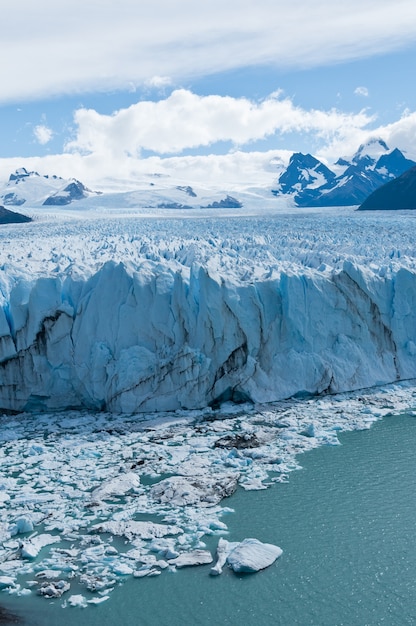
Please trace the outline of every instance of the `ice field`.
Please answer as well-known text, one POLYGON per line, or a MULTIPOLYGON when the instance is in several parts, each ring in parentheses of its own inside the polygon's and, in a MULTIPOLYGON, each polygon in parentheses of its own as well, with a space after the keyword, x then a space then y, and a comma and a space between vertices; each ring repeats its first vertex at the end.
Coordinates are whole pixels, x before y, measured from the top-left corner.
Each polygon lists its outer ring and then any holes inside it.
POLYGON ((156 212, 151 218, 131 215, 103 217, 102 213, 46 215, 38 211, 40 220, 24 227, 2 228, 0 279, 0 369, 1 373, 0 408, 17 411, 61 410, 69 407, 122 412, 199 409, 229 400, 274 401, 300 394, 347 391, 416 377, 415 286, 415 219, 405 215, 363 217, 350 210, 289 215, 268 213, 253 215, 241 210, 233 217, 210 212, 156 212))

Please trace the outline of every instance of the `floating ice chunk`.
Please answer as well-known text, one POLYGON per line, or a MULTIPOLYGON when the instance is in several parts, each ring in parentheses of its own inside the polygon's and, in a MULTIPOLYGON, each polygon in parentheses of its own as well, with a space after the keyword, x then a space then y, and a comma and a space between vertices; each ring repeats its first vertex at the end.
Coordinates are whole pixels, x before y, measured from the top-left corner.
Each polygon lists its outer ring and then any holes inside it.
POLYGON ((312 438, 316 437, 316 428, 314 423, 312 422, 300 433, 301 435, 312 438))
POLYGON ((51 579, 57 578, 61 575, 61 571, 57 570, 56 570, 49 569, 38 572, 36 575, 37 578, 42 579, 50 580, 51 579))
POLYGON ((154 485, 150 491, 150 496, 160 503, 168 503, 174 506, 180 506, 200 504, 202 506, 212 506, 219 503, 223 498, 231 495, 236 490, 239 474, 236 473, 217 476, 199 476, 195 477, 175 476, 165 479, 154 485))
POLYGON ((175 548, 175 542, 170 539, 155 539, 150 543, 149 548, 151 550, 158 553, 161 557, 162 555, 166 560, 173 559, 179 556, 179 552, 175 548))
POLYGON ((266 544, 252 538, 245 539, 234 548, 227 557, 227 562, 235 572, 256 572, 273 564, 276 559, 281 556, 282 552, 281 548, 272 544, 266 544))
POLYGON ((121 496, 126 495, 130 490, 137 489, 140 485, 140 479, 138 475, 132 472, 118 475, 106 480, 91 493, 91 499, 93 502, 97 502, 108 499, 115 496, 121 496))
POLYGON ((213 559, 211 554, 209 551, 196 549, 190 552, 180 554, 179 556, 174 559, 169 559, 169 564, 175 566, 179 568, 190 566, 200 565, 212 563, 213 559))
POLYGON ((142 578, 147 576, 149 577, 153 576, 158 575, 162 572, 161 571, 154 568, 152 568, 144 567, 134 571, 133 573, 133 577, 136 578, 142 578))
POLYGON ((27 596, 32 594, 32 592, 31 590, 27 588, 22 588, 24 589, 20 589, 17 594, 19 596, 27 596))
POLYGON ((51 582, 45 583, 39 588, 38 593, 43 596, 47 598, 59 598, 66 592, 70 589, 70 585, 67 581, 62 580, 55 582, 51 582))
POLYGON ((34 528, 32 520, 28 516, 23 516, 14 521, 13 525, 9 529, 10 535, 13 536, 24 533, 32 532, 34 528))
POLYGON ((88 600, 87 603, 97 605, 102 603, 108 600, 110 597, 109 595, 105 595, 105 596, 93 598, 88 600))
POLYGON ((118 536, 124 536, 129 540, 139 537, 146 540, 150 540, 156 538, 160 538, 169 535, 177 535, 183 533, 183 530, 179 527, 175 525, 171 525, 159 524, 151 522, 137 521, 122 521, 118 522, 114 521, 108 521, 93 527, 95 531, 103 533, 106 532, 118 536))
POLYGON ((263 482, 264 478, 262 477, 258 477, 254 476, 249 478, 245 478, 244 481, 241 482, 241 486, 244 490, 249 491, 254 490, 258 491, 259 490, 263 490, 267 489, 267 484, 266 486, 263 482))
POLYGON ((4 589, 15 585, 15 579, 9 576, 0 576, 0 589, 4 589))
POLYGON ((87 603, 86 599, 83 595, 77 594, 73 595, 68 598, 68 604, 70 604, 70 606, 75 607, 85 608, 87 607, 87 603))
POLYGON ((36 444, 32 444, 34 445, 31 445, 27 452, 27 453, 29 456, 40 455, 44 454, 45 450, 45 449, 42 445, 36 444))
POLYGON ((34 559, 39 554, 40 550, 44 547, 61 541, 59 536, 53 536, 49 534, 42 534, 31 538, 26 541, 22 542, 20 549, 21 557, 28 559, 34 559))
POLYGON ((109 588, 113 586, 116 582, 116 580, 113 576, 109 576, 109 571, 103 567, 99 567, 99 573, 96 575, 92 575, 82 574, 79 579, 79 582, 85 586, 89 591, 96 592, 103 592, 103 590, 109 591, 109 588))
POLYGON ((217 563, 211 568, 210 573, 212 575, 220 575, 230 553, 233 550, 239 545, 238 542, 229 542, 221 537, 218 542, 217 553, 217 563))
POLYGON ((111 568, 113 572, 115 575, 124 576, 128 576, 133 574, 133 569, 129 566, 122 562, 118 562, 120 563, 115 563, 111 568))

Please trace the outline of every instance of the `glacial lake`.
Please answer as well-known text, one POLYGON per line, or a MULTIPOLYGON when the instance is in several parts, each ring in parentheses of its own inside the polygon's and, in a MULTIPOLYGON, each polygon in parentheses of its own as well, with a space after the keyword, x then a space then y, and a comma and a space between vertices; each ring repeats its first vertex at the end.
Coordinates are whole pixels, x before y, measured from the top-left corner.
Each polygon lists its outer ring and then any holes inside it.
MULTIPOLYGON (((31 626, 115 626, 205 626, 243 623, 247 626, 343 626, 400 626, 416 623, 416 416, 402 415, 386 417, 367 430, 339 433, 341 446, 324 446, 302 454, 299 459, 303 469, 291 472, 287 483, 279 483, 264 491, 237 491, 226 503, 236 511, 227 515, 226 522, 234 541, 250 536, 281 546, 284 555, 270 568, 253 575, 236 575, 226 568, 220 577, 209 577, 210 566, 190 568, 152 578, 130 579, 114 590, 108 602, 87 608, 61 608, 62 599, 52 601, 33 596, 19 598, 1 593, 0 602, 3 607, 21 616, 21 624, 31 626)), ((207 544, 213 551, 219 538, 208 538, 207 544)))

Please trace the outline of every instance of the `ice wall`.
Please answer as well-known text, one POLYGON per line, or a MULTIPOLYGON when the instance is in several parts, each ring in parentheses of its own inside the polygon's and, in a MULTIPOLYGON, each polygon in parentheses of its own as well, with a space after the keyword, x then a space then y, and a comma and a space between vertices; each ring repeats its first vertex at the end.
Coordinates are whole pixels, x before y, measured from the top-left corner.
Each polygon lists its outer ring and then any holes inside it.
POLYGON ((90 278, 75 275, 14 280, 7 291, 3 286, 3 301, 0 307, 0 408, 17 411, 85 407, 125 412, 198 408, 227 399, 267 402, 306 392, 312 394, 356 389, 416 376, 416 274, 404 267, 383 277, 346 260, 341 270, 321 271, 307 268, 256 281, 235 281, 220 272, 195 264, 190 268, 175 269, 167 263, 147 263, 146 267, 133 269, 123 264, 108 261, 90 278))

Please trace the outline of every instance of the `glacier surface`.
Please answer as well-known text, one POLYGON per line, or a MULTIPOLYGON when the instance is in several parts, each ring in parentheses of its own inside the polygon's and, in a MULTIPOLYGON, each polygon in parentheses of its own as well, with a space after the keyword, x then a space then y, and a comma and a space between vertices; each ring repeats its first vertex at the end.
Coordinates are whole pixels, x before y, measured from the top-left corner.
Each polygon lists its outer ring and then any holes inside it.
POLYGON ((252 215, 241 210, 236 217, 220 217, 215 211, 189 214, 163 212, 152 217, 86 215, 81 219, 40 216, 34 224, 6 226, 1 230, 0 279, 0 409, 12 411, 33 411, 82 408, 126 413, 201 408, 227 401, 269 402, 301 394, 335 393, 416 377, 416 274, 414 258, 415 220, 407 216, 367 218, 349 211, 287 215, 272 214, 252 215))

